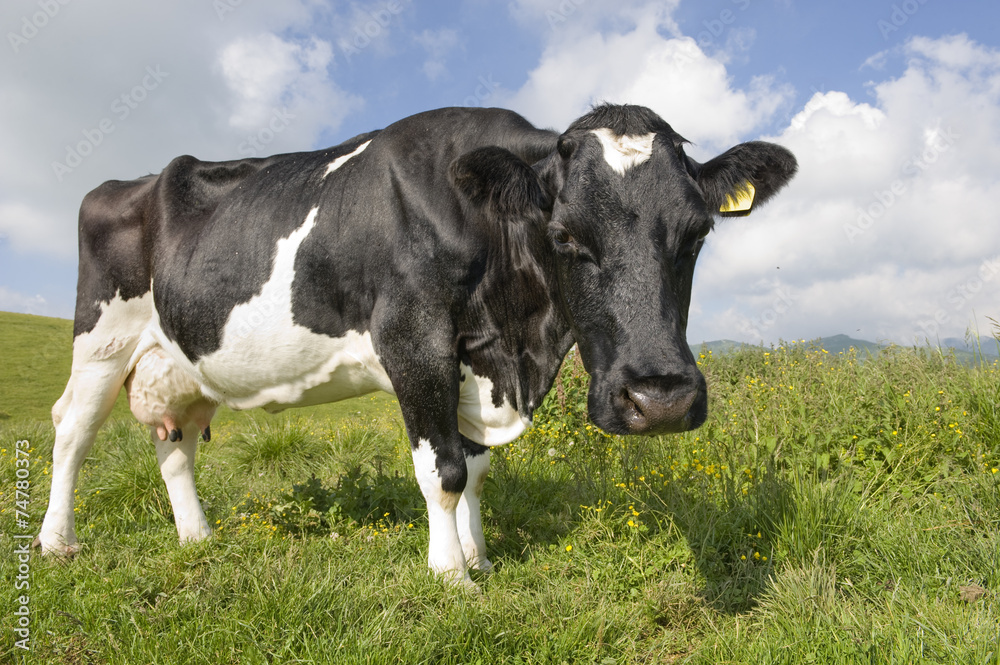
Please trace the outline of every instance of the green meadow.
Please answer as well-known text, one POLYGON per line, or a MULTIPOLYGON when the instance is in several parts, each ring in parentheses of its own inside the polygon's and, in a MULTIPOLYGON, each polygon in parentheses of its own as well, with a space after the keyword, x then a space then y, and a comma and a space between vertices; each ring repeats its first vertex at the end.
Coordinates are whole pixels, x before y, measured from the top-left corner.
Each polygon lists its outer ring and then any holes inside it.
POLYGON ((204 542, 180 546, 148 433, 120 401, 82 470, 75 511, 82 551, 72 560, 31 555, 26 590, 19 586, 18 536, 38 532, 47 502, 53 432, 48 413, 70 373, 71 322, 0 312, 0 663, 705 663, 1000 663, 1000 367, 996 362, 967 366, 937 352, 893 347, 878 354, 832 353, 804 341, 699 357, 710 390, 710 419, 696 432, 651 438, 607 436, 585 420, 587 376, 571 354, 528 434, 496 450, 484 496, 483 521, 495 573, 473 575, 481 593, 449 587, 426 570, 427 523, 397 405, 383 394, 276 415, 219 410, 211 441, 198 450, 198 491, 216 534, 204 542), (27 529, 16 521, 16 469, 27 469, 27 529), (29 651, 16 646, 20 608, 28 607, 29 651))

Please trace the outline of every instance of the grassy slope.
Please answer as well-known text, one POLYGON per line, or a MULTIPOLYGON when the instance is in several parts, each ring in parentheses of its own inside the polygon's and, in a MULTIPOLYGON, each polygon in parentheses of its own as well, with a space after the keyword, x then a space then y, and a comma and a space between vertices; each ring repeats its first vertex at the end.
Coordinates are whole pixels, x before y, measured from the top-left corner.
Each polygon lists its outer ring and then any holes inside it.
MULTIPOLYGON (((581 410, 586 382, 570 365, 529 434, 495 452, 484 504, 485 533, 498 572, 479 579, 483 596, 451 590, 424 572, 428 528, 403 432, 393 414, 377 407, 338 421, 323 414, 250 417, 224 425, 198 458, 199 493, 218 534, 206 542, 180 547, 146 432, 123 419, 105 429, 81 476, 76 518, 84 551, 69 565, 42 558, 31 559, 32 652, 28 660, 14 649, 5 624, 0 662, 201 663, 335 662, 340 663, 653 663, 1000 663, 1000 368, 968 369, 934 356, 898 349, 865 362, 805 345, 700 357, 712 393, 709 421, 697 432, 658 438, 609 437, 588 426, 581 410)), ((51 425, 21 417, 0 423, 0 527, 6 552, 11 550, 15 438, 30 440, 30 523, 36 531, 44 510, 52 442, 51 425)), ((0 616, 8 622, 15 598, 13 566, 0 566, 0 616)))
POLYGON ((0 312, 0 418, 22 418, 40 420, 49 418, 50 409, 61 393, 69 374, 72 338, 72 321, 31 315, 0 312))

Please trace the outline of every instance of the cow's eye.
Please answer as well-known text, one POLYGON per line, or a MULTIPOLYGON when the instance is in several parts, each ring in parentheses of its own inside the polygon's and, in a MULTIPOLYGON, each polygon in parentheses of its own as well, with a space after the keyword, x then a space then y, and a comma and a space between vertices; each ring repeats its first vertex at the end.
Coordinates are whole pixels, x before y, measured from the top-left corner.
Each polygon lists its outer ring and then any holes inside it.
POLYGON ((560 225, 552 225, 549 231, 549 235, 558 251, 575 251, 578 247, 578 243, 570 232, 564 227, 560 225))
POLYGON ((690 239, 683 247, 676 257, 676 262, 679 266, 687 262, 696 259, 705 241, 707 233, 690 239))
POLYGON ((574 242, 573 236, 565 229, 558 229, 553 234, 553 240, 558 245, 568 245, 574 242))
POLYGON ((703 245, 705 241, 706 236, 701 236, 695 240, 692 244, 690 250, 690 254, 695 257, 699 252, 703 245))

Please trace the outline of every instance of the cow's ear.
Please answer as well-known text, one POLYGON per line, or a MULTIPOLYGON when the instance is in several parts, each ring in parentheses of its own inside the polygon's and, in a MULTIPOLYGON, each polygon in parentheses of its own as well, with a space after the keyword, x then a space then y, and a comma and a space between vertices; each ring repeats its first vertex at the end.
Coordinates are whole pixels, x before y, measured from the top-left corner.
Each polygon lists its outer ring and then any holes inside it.
POLYGON ((721 216, 744 216, 769 199, 788 183, 797 171, 797 162, 793 154, 784 147, 771 143, 755 141, 738 145, 704 164, 690 163, 694 175, 701 188, 710 211, 721 216))
POLYGON ((549 209, 551 204, 534 170, 525 162, 509 151, 498 147, 491 146, 477 149, 464 154, 451 163, 449 176, 454 187, 473 204, 487 209, 491 212, 505 218, 521 217, 530 212, 536 212, 549 209))

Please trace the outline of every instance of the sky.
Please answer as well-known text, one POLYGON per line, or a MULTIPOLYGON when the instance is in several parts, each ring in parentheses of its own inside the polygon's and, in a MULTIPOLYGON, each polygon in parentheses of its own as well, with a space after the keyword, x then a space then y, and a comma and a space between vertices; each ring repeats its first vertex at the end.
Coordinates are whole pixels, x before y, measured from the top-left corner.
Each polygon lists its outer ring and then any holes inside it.
POLYGON ((176 0, 172 2, 89 0, 5 0, 0 13, 0 310, 72 318, 76 284, 76 224, 80 199, 103 181, 154 174, 181 153, 214 161, 322 148, 420 111, 447 106, 497 106, 516 110, 537 126, 561 130, 599 101, 648 105, 691 142, 688 153, 702 162, 743 141, 761 139, 783 144, 796 154, 801 170, 791 185, 750 217, 720 220, 701 255, 696 271, 688 333, 689 342, 723 339, 765 344, 839 334, 906 345, 991 331, 990 318, 1000 317, 1000 2, 925 0, 814 2, 791 0, 457 0, 451 3, 404 0, 333 2, 321 0, 176 0))

